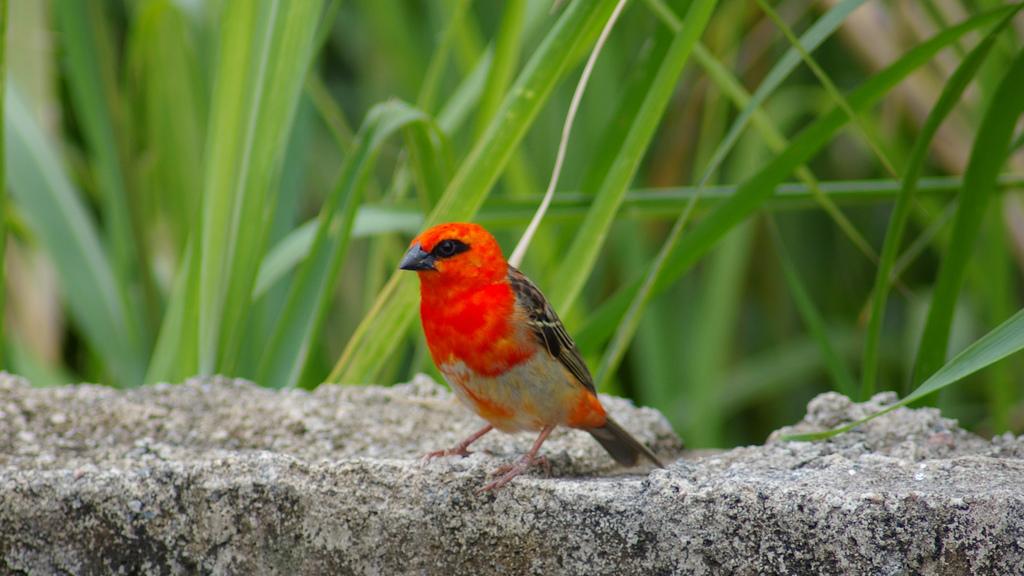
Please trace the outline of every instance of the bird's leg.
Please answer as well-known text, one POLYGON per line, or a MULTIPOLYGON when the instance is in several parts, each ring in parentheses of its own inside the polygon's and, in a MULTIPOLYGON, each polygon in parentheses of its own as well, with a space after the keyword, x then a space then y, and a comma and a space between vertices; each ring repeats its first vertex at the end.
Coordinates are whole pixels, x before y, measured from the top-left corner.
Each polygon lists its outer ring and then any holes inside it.
POLYGON ((545 440, 554 429, 554 425, 550 425, 543 428, 533 445, 530 451, 513 464, 504 466, 498 469, 496 473, 502 476, 484 486, 477 491, 478 493, 495 490, 504 486, 509 483, 512 479, 526 471, 532 466, 538 463, 544 465, 547 469, 547 458, 536 455, 545 440))
POLYGON ((468 447, 474 442, 492 430, 494 425, 488 424, 474 433, 452 448, 430 452, 423 457, 424 460, 429 460, 435 458, 456 455, 463 457, 470 455, 468 447))

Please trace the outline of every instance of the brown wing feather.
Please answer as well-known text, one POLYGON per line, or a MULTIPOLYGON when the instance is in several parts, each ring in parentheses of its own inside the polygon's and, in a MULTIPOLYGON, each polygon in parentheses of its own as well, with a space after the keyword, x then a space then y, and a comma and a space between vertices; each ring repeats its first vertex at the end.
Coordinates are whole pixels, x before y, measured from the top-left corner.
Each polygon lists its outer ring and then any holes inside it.
POLYGON ((509 266, 509 282, 519 302, 527 311, 532 332, 552 356, 561 362, 578 381, 591 391, 595 391, 592 378, 572 339, 559 318, 539 289, 523 274, 514 267, 509 266))

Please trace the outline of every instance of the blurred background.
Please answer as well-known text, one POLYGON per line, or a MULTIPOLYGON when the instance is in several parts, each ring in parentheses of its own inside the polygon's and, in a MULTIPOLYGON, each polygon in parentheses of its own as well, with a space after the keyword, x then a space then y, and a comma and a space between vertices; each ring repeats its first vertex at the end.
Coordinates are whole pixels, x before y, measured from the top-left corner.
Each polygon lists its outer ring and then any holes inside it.
MULTIPOLYGON (((490 228, 510 254, 547 187, 570 99, 584 64, 615 0, 312 0, 305 2, 222 0, 37 0, 6 2, 4 146, 6 192, 3 366, 41 386, 87 381, 127 387, 209 373, 235 374, 274 387, 403 382, 419 371, 433 373, 416 316, 416 278, 393 275, 410 236, 430 222, 472 219, 490 228)), ((1024 17, 1002 0, 780 1, 631 0, 602 50, 576 119, 555 200, 521 267, 549 296, 580 345, 602 389, 662 410, 692 447, 729 446, 763 441, 769 431, 799 419, 809 398, 832 389, 858 399, 884 389, 906 394, 969 345, 1022 308, 1021 271, 1024 264, 1024 164, 1018 100, 1024 17)), ((1023 358, 1011 357, 928 399, 983 435, 1024 429, 1023 358)))

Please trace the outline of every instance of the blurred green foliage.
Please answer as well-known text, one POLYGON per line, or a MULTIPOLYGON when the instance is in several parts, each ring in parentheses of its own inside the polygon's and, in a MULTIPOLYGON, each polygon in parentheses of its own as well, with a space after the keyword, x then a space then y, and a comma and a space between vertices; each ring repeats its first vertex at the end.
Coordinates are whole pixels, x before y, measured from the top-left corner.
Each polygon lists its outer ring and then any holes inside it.
MULTIPOLYGON (((214 372, 243 376, 273 387, 404 381, 417 371, 433 372, 416 320, 416 280, 394 270, 410 235, 433 221, 473 219, 491 228, 509 253, 541 199, 576 78, 617 1, 471 0, 51 0, 8 4, 3 119, 7 183, 4 366, 42 385, 88 380, 126 387, 214 372)), ((925 0, 919 3, 689 0, 632 0, 613 30, 582 101, 556 198, 521 267, 550 295, 605 389, 662 409, 692 447, 760 442, 767 432, 800 417, 808 399, 828 389, 858 396, 889 389, 937 402, 946 414, 983 433, 1024 430, 1021 358, 1009 356, 1024 346, 1024 325, 1015 314, 1024 305, 1024 156, 1020 123, 1024 77, 1020 5, 993 0, 925 0)))

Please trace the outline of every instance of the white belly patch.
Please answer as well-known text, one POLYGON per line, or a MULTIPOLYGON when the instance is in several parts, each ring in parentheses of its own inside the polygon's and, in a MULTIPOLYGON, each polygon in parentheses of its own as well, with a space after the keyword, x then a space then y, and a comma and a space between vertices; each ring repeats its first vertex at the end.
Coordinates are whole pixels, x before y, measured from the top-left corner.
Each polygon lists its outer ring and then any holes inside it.
POLYGON ((447 363, 438 367, 461 402, 500 430, 510 432, 526 430, 537 431, 548 425, 566 425, 570 411, 580 393, 580 385, 571 379, 560 363, 545 354, 536 354, 528 360, 515 366, 499 376, 490 377, 478 375, 461 361, 447 363))

